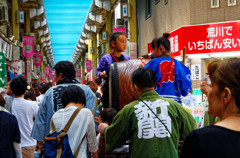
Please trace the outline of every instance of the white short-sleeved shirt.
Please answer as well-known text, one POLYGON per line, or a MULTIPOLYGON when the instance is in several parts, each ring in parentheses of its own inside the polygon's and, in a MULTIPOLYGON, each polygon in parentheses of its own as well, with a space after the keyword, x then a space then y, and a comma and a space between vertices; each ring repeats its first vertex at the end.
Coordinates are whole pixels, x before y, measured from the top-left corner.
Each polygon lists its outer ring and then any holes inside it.
MULTIPOLYGON (((85 108, 83 108, 78 114, 73 121, 67 132, 69 140, 69 144, 71 149, 73 153, 74 154, 78 147, 84 135, 86 134, 86 137, 83 142, 79 151, 77 158, 87 158, 87 152, 86 154, 87 149, 87 145, 88 143, 89 151, 92 152, 96 152, 98 148, 98 144, 96 139, 96 135, 95 126, 92 113, 89 109, 85 108)), ((69 108, 65 109, 61 109, 56 112, 53 116, 52 118, 57 132, 60 132, 65 126, 75 110, 78 108, 74 106, 70 106, 69 108)), ((52 132, 52 127, 50 132, 51 134, 52 132)))
POLYGON ((36 145, 36 140, 31 137, 30 135, 33 127, 34 121, 34 119, 38 111, 38 106, 35 102, 27 100, 26 100, 23 98, 14 98, 12 105, 12 114, 17 118, 20 130, 21 136, 21 147, 34 146, 36 145))

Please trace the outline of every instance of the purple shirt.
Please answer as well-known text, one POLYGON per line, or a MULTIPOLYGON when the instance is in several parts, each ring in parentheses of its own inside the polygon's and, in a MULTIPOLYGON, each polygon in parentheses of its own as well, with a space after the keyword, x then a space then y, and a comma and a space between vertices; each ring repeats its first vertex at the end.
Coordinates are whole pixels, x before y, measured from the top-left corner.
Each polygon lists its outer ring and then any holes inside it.
MULTIPOLYGON (((97 69, 97 76, 99 76, 99 73, 105 71, 106 71, 106 74, 109 70, 110 66, 113 62, 113 59, 111 55, 109 54, 107 54, 103 56, 100 61, 99 65, 97 69)), ((124 60, 130 60, 130 57, 126 55, 122 54, 124 58, 124 60)))

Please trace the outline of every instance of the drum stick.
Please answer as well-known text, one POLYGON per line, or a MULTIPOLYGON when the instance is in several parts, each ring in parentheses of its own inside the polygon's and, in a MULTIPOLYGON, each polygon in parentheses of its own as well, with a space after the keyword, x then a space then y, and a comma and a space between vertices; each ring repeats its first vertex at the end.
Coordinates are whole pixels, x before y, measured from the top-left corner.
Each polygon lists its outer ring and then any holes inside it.
POLYGON ((185 66, 186 53, 186 47, 184 47, 183 52, 183 57, 182 62, 185 66))
POLYGON ((93 116, 95 117, 96 110, 98 102, 98 98, 96 96, 96 99, 93 111, 93 116))

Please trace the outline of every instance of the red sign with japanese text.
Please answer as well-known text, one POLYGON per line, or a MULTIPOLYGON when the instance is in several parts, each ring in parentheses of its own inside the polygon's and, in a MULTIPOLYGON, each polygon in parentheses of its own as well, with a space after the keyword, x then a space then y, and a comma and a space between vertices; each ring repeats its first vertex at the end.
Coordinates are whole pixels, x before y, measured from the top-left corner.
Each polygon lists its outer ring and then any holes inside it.
POLYGON ((183 47, 186 47, 186 54, 212 53, 216 52, 220 52, 239 51, 240 49, 240 21, 236 21, 234 22, 214 23, 210 24, 200 25, 188 26, 182 27, 172 32, 171 33, 170 39, 171 47, 171 52, 173 56, 177 56, 181 54, 179 51, 183 50, 183 47))
POLYGON ((168 55, 172 56, 172 57, 181 55, 181 51, 182 51, 184 46, 183 45, 183 29, 181 28, 178 29, 170 33, 169 42, 170 40, 170 54, 168 55))
POLYGON ((148 54, 152 54, 153 52, 152 48, 151 47, 151 43, 148 43, 148 54))

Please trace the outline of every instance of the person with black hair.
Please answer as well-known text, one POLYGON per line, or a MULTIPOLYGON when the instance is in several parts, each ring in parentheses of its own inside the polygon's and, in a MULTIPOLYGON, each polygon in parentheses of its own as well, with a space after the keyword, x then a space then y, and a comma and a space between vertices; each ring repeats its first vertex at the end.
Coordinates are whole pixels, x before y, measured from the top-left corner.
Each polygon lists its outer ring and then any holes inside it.
POLYGON ((21 140, 19 127, 18 122, 15 116, 11 114, 4 108, 5 104, 6 103, 1 94, 0 95, 0 137, 0 153, 1 157, 8 158, 22 158, 21 148, 20 143, 21 140))
POLYGON ((64 90, 61 96, 61 101, 63 108, 59 110, 53 115, 52 119, 57 132, 59 132, 63 129, 74 112, 77 108, 82 108, 75 118, 67 131, 69 142, 70 147, 73 152, 74 153, 77 149, 82 139, 84 139, 84 140, 81 146, 77 157, 86 157, 87 155, 87 144, 89 150, 92 154, 94 158, 97 158, 97 153, 98 146, 96 138, 95 126, 92 114, 90 110, 86 108, 83 108, 86 104, 86 98, 84 92, 80 87, 75 85, 71 85, 64 89, 64 90), (84 137, 86 133, 86 138, 84 138, 84 137))
POLYGON ((97 92, 100 93, 101 97, 102 95, 102 89, 101 91, 102 87, 102 82, 100 78, 96 78, 95 83, 97 84, 98 88, 97 92))
POLYGON ((136 100, 125 106, 121 110, 114 118, 112 123, 110 126, 105 123, 101 123, 98 128, 100 133, 105 133, 106 151, 110 153, 113 149, 122 145, 129 139, 130 144, 130 157, 139 158, 146 157, 177 157, 178 144, 179 140, 183 140, 186 135, 194 129, 196 128, 196 122, 191 115, 182 108, 180 104, 170 99, 160 97, 155 91, 156 79, 154 72, 150 69, 140 68, 133 72, 131 78, 132 84, 131 88, 136 100))
POLYGON ((10 80, 7 84, 7 85, 6 89, 7 87, 6 94, 7 94, 4 98, 6 102, 5 109, 6 107, 6 111, 7 109, 11 114, 12 112, 12 104, 14 97, 10 88, 10 82, 11 82, 10 80))
POLYGON ((17 118, 19 125, 19 126, 21 133, 21 141, 22 153, 23 157, 34 157, 34 153, 36 146, 37 141, 30 136, 33 127, 34 121, 34 119, 37 114, 38 110, 38 106, 35 102, 27 100, 24 99, 24 94, 27 88, 27 80, 22 77, 16 77, 14 78, 13 78, 10 84, 10 87, 12 92, 14 96, 14 99, 12 105, 12 114, 17 118))
POLYGON ((46 82, 41 82, 39 85, 38 89, 39 89, 40 94, 37 98, 37 102, 41 103, 41 102, 43 99, 44 95, 49 88, 50 88, 50 84, 46 82))
POLYGON ((56 111, 63 108, 60 97, 64 89, 69 86, 74 85, 78 86, 82 88, 85 94, 86 98, 86 103, 85 107, 93 111, 93 109, 96 98, 95 94, 92 91, 87 85, 80 84, 80 82, 75 79, 76 72, 73 63, 72 63, 68 61, 61 61, 56 64, 54 68, 55 70, 56 81, 57 85, 50 88, 49 88, 45 94, 43 99, 40 105, 38 114, 37 114, 33 128, 31 135, 36 140, 40 141, 43 139, 49 134, 50 130, 50 124, 51 118, 56 111))
MULTIPOLYGON (((151 48, 153 52, 150 54, 143 55, 143 56, 139 58, 141 59, 153 59, 157 56, 155 56, 157 53, 157 49, 158 51, 156 41, 158 38, 154 38, 151 43, 151 48)), ((142 66, 138 67, 140 68, 144 67, 142 66)))
POLYGON ((103 86, 103 92, 102 101, 104 108, 108 108, 109 106, 109 75, 110 65, 114 63, 115 62, 119 62, 127 60, 130 60, 130 57, 121 53, 126 50, 127 46, 127 39, 125 34, 121 32, 112 32, 110 36, 109 43, 111 47, 111 51, 110 54, 107 54, 102 57, 99 63, 99 65, 97 69, 97 76, 102 79, 105 79, 105 82, 103 86))
POLYGON ((155 54, 156 58, 147 63, 147 64, 143 67, 152 69, 156 75, 157 79, 157 84, 156 89, 157 93, 163 97, 172 99, 180 103, 181 104, 182 103, 181 98, 181 96, 187 96, 191 88, 192 83, 190 78, 191 74, 189 68, 188 68, 178 60, 174 59, 169 56, 170 48, 170 42, 167 38, 171 35, 168 33, 166 33, 161 37, 157 39, 156 38, 156 42, 157 50, 155 54))
POLYGON ((208 67, 208 70, 211 81, 211 85, 208 94, 208 103, 209 101, 208 114, 210 115, 217 116, 221 121, 214 125, 210 125, 206 127, 198 129, 193 131, 185 138, 180 155, 180 158, 220 158, 239 158, 240 152, 240 147, 239 143, 240 139, 240 82, 240 70, 239 72, 240 64, 240 58, 229 58, 231 59, 217 60, 210 63, 208 67))
POLYGON ((25 92, 24 97, 24 99, 32 101, 36 101, 36 97, 34 93, 35 92, 30 91, 29 92, 25 92))

